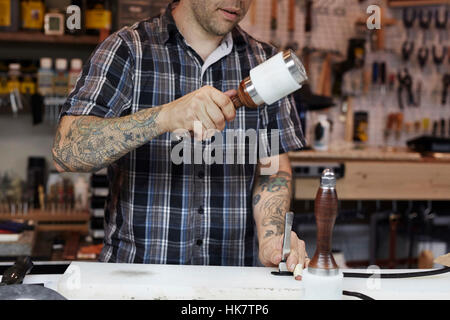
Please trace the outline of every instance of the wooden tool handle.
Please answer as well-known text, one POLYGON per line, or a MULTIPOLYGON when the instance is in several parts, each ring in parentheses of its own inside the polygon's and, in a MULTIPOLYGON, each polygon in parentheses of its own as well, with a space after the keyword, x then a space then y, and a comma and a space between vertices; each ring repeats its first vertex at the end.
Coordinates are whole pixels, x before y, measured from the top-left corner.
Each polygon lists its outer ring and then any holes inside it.
POLYGON ((337 208, 338 202, 336 190, 333 188, 319 188, 315 200, 315 214, 317 229, 317 245, 315 254, 309 265, 310 268, 323 269, 339 269, 332 255, 332 233, 337 215, 337 208))
POLYGON ((235 109, 237 109, 243 106, 243 104, 240 99, 238 95, 236 95, 232 97, 231 96, 231 100, 235 107, 235 109))
POLYGON ((306 9, 305 28, 305 32, 311 32, 312 30, 312 17, 313 1, 311 0, 307 0, 306 3, 306 9))
POLYGON ((290 32, 294 32, 295 30, 295 0, 289 0, 288 11, 288 31, 290 32))
POLYGON ((277 29, 277 25, 278 7, 278 0, 272 0, 271 5, 271 30, 275 30, 277 29))
POLYGON ((253 1, 250 6, 250 22, 253 27, 256 23, 256 1, 253 1))
POLYGON ((245 87, 245 81, 248 79, 244 79, 240 84, 238 89, 237 91, 237 95, 233 96, 231 99, 235 107, 235 109, 237 109, 243 106, 254 109, 258 108, 258 105, 256 105, 248 93, 245 87))
POLYGON ((347 111, 346 115, 345 134, 345 141, 348 142, 353 142, 354 121, 353 104, 353 98, 348 96, 347 101, 347 111))

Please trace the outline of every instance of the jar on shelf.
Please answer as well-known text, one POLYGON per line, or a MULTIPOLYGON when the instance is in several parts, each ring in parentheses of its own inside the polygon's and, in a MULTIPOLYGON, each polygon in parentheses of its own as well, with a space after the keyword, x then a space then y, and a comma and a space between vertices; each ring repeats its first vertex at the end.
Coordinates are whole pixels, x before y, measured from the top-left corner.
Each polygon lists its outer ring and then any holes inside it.
POLYGON ((22 29, 27 30, 40 31, 43 29, 44 25, 45 6, 44 1, 40 0, 21 0, 21 23, 22 29))
POLYGON ((100 31, 109 32, 112 28, 112 14, 110 1, 106 0, 97 0, 93 1, 89 1, 86 5, 85 19, 85 23, 86 33, 92 35, 100 35, 100 31))
POLYGON ((19 1, 15 0, 0 0, 0 31, 7 31, 14 32, 18 31, 19 27, 20 10, 19 9, 19 1))

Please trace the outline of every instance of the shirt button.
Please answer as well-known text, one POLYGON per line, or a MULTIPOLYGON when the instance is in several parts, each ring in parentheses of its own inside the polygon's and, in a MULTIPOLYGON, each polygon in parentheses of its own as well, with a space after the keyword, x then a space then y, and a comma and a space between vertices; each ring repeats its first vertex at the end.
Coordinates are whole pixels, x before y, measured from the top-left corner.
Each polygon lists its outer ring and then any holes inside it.
POLYGON ((198 176, 201 180, 202 179, 206 176, 205 175, 204 171, 200 171, 198 174, 198 176))
POLYGON ((200 238, 199 241, 198 239, 196 243, 199 247, 200 246, 204 243, 203 242, 200 238))
POLYGON ((202 206, 200 206, 198 210, 199 215, 200 214, 203 214, 204 212, 204 210, 202 206))

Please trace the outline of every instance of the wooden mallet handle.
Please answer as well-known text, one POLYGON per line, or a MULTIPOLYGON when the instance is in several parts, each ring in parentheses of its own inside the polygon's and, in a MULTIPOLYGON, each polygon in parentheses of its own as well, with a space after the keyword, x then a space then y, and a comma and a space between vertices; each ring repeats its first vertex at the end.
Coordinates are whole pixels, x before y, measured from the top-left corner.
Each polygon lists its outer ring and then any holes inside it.
POLYGON ((232 101, 236 109, 241 108, 239 107, 245 106, 250 108, 255 109, 259 106, 254 103, 254 102, 248 93, 245 87, 245 82, 247 78, 242 81, 241 82, 237 91, 237 95, 231 97, 231 101, 232 101))

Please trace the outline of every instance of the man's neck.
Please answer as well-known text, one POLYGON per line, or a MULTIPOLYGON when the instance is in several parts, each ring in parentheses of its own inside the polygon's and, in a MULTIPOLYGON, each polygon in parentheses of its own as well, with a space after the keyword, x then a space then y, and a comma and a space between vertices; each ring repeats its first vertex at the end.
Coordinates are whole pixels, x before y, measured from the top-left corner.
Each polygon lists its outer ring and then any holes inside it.
POLYGON ((224 37, 211 34, 204 29, 197 21, 193 15, 192 11, 186 5, 182 6, 184 2, 180 2, 172 11, 173 17, 180 32, 188 43, 199 55, 205 62, 208 57, 219 45, 224 37))

